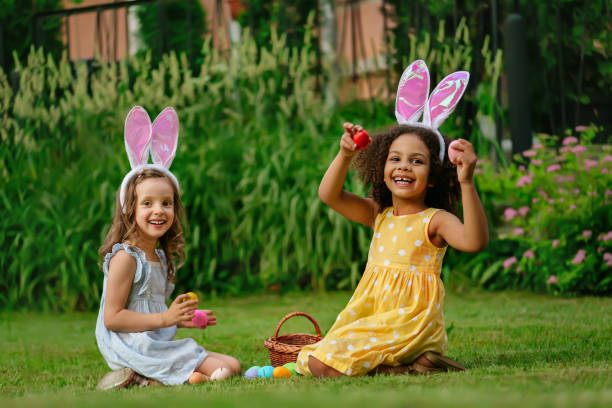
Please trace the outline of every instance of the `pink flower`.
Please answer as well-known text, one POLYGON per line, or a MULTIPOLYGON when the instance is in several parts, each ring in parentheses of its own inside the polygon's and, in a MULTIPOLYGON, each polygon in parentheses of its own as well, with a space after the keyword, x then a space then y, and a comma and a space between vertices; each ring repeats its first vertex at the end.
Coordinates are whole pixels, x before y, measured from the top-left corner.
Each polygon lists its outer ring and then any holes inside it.
POLYGON ((565 201, 565 197, 564 199, 563 197, 558 200, 560 203, 566 202, 565 201))
POLYGON ((587 238, 591 236, 592 235, 592 231, 590 230, 584 230, 582 233, 582 237, 585 238, 587 238))
POLYGON ((581 191, 577 188, 576 188, 572 190, 572 193, 576 195, 578 195, 580 192, 581 191))
POLYGON ((612 156, 610 155, 606 155, 603 160, 603 164, 604 163, 612 162, 612 156))
POLYGON ((607 241, 612 240, 612 231, 608 231, 610 232, 607 232, 605 236, 603 238, 604 241, 607 241))
POLYGON ((527 184, 531 184, 532 182, 532 176, 524 175, 520 177, 520 178, 516 184, 516 187, 523 187, 527 184))
POLYGON ((527 170, 526 169, 524 165, 519 165, 518 168, 518 170, 523 171, 527 170))
POLYGON ((533 198, 532 200, 532 204, 533 202, 534 204, 538 202, 540 200, 537 198, 533 198))
POLYGON ((534 159, 530 162, 534 165, 541 165, 543 162, 543 160, 539 159, 534 159))
POLYGON ((599 161, 590 159, 586 159, 584 165, 585 170, 588 171, 593 167, 598 165, 599 163, 599 161))
POLYGON ((539 143, 536 143, 532 146, 534 147, 532 148, 537 150, 542 148, 543 146, 542 144, 538 142, 539 143))
POLYGON ((567 146, 565 146, 559 149, 559 150, 561 153, 565 153, 571 151, 571 147, 567 146))
POLYGON ((571 260, 572 264, 576 264, 577 265, 582 263, 586 257, 586 251, 582 249, 579 249, 572 261, 571 260))
POLYGON ((507 221, 511 220, 516 216, 517 212, 517 211, 512 208, 508 208, 504 211, 504 215, 507 221))
POLYGON ((522 216, 525 216, 529 211, 531 209, 527 206, 523 206, 518 209, 518 213, 522 216))
POLYGON ((532 149, 528 150, 527 150, 522 153, 524 157, 533 157, 538 153, 534 150, 530 150, 532 149))
POLYGON ((612 253, 610 253, 606 252, 605 254, 604 252, 603 258, 606 262, 606 266, 612 266, 612 253))
POLYGON ((557 277, 554 275, 550 275, 546 282, 547 285, 556 284, 559 282, 557 277))
POLYGON ((513 232, 515 236, 522 236, 524 233, 524 229, 519 227, 515 228, 513 232))
POLYGON ((476 168, 475 170, 475 174, 483 174, 483 170, 480 168, 476 168))
POLYGON ((554 202, 554 199, 549 199, 547 200, 549 204, 554 204, 555 200, 554 202))
POLYGON ((578 143, 578 139, 575 137, 571 136, 563 139, 562 143, 564 146, 567 145, 578 143))
POLYGON ((604 194, 607 196, 610 195, 612 195, 612 190, 606 190, 604 194))
POLYGON ((525 258, 532 259, 535 257, 535 254, 533 250, 532 249, 528 249, 523 253, 523 257, 525 258))
POLYGON ((515 256, 511 256, 513 257, 506 259, 503 263, 504 269, 508 269, 514 264, 518 261, 516 257, 515 256))
POLYGON ((589 129, 588 126, 580 125, 579 125, 575 127, 575 131, 579 132, 583 132, 588 130, 589 129))
POLYGON ((571 204, 569 207, 570 210, 574 210, 578 207, 574 204, 571 204))
POLYGON ((608 169, 606 168, 602 168, 601 173, 602 174, 606 174, 608 173, 608 169))
POLYGON ((580 154, 586 151, 586 149, 585 147, 581 145, 576 145, 578 146, 575 146, 571 149, 573 153, 578 154, 580 154))
POLYGON ((604 248, 602 247, 598 247, 597 249, 597 253, 600 253, 604 251, 604 248))
POLYGON ((548 172, 553 172, 561 169, 561 166, 558 164, 551 164, 553 165, 549 165, 546 170, 548 172))
POLYGON ((556 248, 558 246, 559 242, 559 241, 560 240, 556 239, 554 241, 553 239, 552 246, 554 248, 556 248))

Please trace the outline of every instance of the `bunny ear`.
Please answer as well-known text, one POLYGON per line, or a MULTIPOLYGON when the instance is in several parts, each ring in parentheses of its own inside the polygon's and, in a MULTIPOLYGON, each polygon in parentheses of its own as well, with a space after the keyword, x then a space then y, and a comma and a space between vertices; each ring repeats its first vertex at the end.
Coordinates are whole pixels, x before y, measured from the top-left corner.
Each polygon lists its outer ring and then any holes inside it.
POLYGON ((457 71, 445 77, 436 87, 427 101, 423 119, 423 123, 431 126, 436 130, 453 111, 464 93, 469 80, 469 73, 465 71, 457 71))
POLYGON ((151 133, 152 129, 150 119, 145 109, 139 106, 136 106, 131 109, 126 118, 125 123, 124 130, 125 148, 132 168, 148 163, 149 150, 151 142, 151 133))
POLYGON ((429 91, 430 79, 428 68, 423 60, 416 60, 405 69, 400 79, 396 96, 395 113, 398 123, 403 124, 413 123, 417 121, 425 105, 429 91))
POLYGON ((179 129, 179 121, 176 111, 171 107, 167 107, 161 112, 155 120, 152 127, 152 149, 151 153, 154 164, 169 168, 175 156, 177 145, 179 129))

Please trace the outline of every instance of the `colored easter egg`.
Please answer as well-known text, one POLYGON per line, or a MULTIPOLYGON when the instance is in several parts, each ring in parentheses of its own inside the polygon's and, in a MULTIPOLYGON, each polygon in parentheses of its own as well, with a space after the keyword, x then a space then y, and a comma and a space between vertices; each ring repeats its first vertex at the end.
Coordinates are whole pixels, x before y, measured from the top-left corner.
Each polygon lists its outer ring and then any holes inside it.
POLYGON ((197 309, 199 310, 195 310, 194 315, 192 319, 192 321, 195 325, 199 327, 204 328, 207 326, 208 321, 208 317, 206 313, 202 310, 197 309))
POLYGON ((359 130, 352 136, 353 140, 357 146, 358 150, 361 150, 366 148, 367 147, 371 140, 368 134, 365 130, 359 130))
POLYGON ((257 378, 258 376, 258 370, 262 367, 258 366, 253 366, 246 371, 244 375, 245 378, 257 378))
POLYGON ((458 140, 457 140, 450 142, 448 149, 448 156, 451 163, 456 164, 456 158, 457 154, 461 152, 461 150, 457 148, 460 144, 458 140))
POLYGON ((275 367, 273 370, 273 374, 274 378, 288 378, 292 376, 291 372, 287 368, 283 366, 278 366, 280 367, 275 367))
POLYGON ((292 362, 291 363, 287 363, 282 366, 286 368, 290 371, 291 375, 295 375, 297 374, 296 369, 296 363, 292 362))
POLYGON ((258 377, 265 378, 270 378, 274 375, 273 374, 274 367, 270 366, 262 366, 258 371, 258 377))
POLYGON ((188 299, 184 299, 182 302, 193 300, 198 300, 198 296, 193 292, 189 292, 185 294, 190 297, 188 299))

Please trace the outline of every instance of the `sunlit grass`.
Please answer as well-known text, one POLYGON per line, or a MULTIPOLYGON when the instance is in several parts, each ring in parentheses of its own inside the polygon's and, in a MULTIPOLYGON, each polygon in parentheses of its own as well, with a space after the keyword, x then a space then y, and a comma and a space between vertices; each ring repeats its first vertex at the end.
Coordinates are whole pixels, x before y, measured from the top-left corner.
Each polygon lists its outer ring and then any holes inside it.
MULTIPOLYGON (((612 300, 608 298, 586 298, 564 299, 521 293, 484 293, 472 291, 461 293, 451 292, 448 296, 445 312, 449 336, 449 354, 467 366, 469 371, 428 377, 408 376, 349 378, 323 380, 301 377, 284 380, 252 380, 237 378, 221 383, 154 389, 138 389, 109 393, 95 392, 95 385, 107 369, 97 349, 94 336, 95 313, 65 314, 3 313, 0 328, 0 390, 2 406, 44 405, 68 406, 145 405, 250 406, 372 406, 464 406, 608 406, 612 401, 612 355, 609 350, 612 343, 612 300)), ((269 360, 262 341, 272 335, 281 318, 293 310, 306 311, 317 320, 323 331, 327 330, 351 294, 347 291, 338 293, 273 295, 237 298, 216 298, 206 301, 205 305, 214 309, 219 317, 219 325, 200 332, 181 330, 179 336, 191 336, 211 350, 236 356, 242 363, 244 370, 253 365, 266 364, 269 360)), ((286 322, 280 333, 312 332, 312 326, 306 318, 294 317, 286 322)))

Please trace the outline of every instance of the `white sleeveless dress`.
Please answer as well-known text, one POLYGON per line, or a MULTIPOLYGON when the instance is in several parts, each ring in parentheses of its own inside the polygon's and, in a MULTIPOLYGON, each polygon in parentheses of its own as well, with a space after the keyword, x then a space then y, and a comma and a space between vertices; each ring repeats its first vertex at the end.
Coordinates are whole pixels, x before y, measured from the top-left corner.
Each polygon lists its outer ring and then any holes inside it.
POLYGON ((205 349, 190 338, 174 340, 177 330, 177 325, 148 331, 124 333, 108 330, 104 324, 104 311, 108 273, 108 266, 112 257, 119 251, 124 250, 136 260, 136 271, 126 309, 141 313, 160 313, 167 310, 166 304, 175 286, 167 280, 167 266, 165 254, 162 250, 155 250, 161 261, 160 263, 147 261, 144 252, 139 248, 125 244, 115 244, 111 252, 106 255, 103 265, 104 278, 102 295, 95 333, 99 349, 110 368, 116 370, 126 367, 132 368, 141 375, 158 380, 166 385, 176 385, 185 383, 193 372, 207 356, 205 349))

